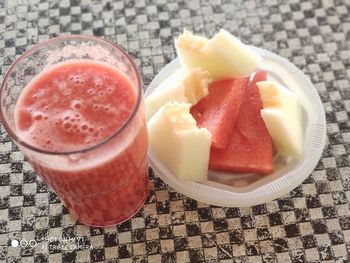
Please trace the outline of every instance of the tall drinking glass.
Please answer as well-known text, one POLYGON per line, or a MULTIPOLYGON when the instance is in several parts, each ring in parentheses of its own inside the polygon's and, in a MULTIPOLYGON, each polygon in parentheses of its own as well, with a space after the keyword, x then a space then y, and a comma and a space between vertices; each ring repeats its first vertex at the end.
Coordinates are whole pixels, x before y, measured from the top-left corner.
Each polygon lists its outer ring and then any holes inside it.
POLYGON ((53 190, 75 218, 85 224, 93 226, 108 226, 121 223, 134 215, 142 206, 148 194, 147 131, 144 113, 142 81, 139 71, 130 57, 122 48, 115 44, 93 36, 69 35, 50 39, 31 48, 15 61, 4 77, 1 88, 1 118, 4 128, 46 184, 53 190))

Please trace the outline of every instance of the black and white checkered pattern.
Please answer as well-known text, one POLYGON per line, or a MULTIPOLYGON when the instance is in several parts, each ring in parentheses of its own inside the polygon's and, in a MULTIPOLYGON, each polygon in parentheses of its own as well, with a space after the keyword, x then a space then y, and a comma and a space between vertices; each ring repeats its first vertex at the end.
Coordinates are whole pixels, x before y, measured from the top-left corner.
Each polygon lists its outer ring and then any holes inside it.
POLYGON ((131 219, 116 227, 102 228, 90 228, 74 221, 58 199, 36 175, 0 126, 0 262, 121 262, 182 262, 350 262, 350 119, 350 2, 346 0, 299 1, 253 0, 174 1, 160 0, 121 1, 73 0, 53 1, 27 0, 0 1, 0 68, 2 75, 15 58, 31 46, 47 38, 66 33, 97 35, 118 43, 130 53, 142 70, 143 78, 146 87, 163 66, 176 57, 173 40, 184 28, 209 37, 223 27, 240 38, 246 43, 265 48, 289 59, 309 76, 319 92, 326 112, 328 139, 322 158, 313 172, 302 184, 284 197, 262 205, 243 208, 229 208, 210 206, 190 199, 169 188, 150 171, 151 190, 146 203, 141 211, 131 219), (36 240, 36 247, 15 247, 11 246, 13 240, 36 240), (53 236, 62 240, 50 240, 53 236), (63 243, 74 246, 62 247, 63 243))

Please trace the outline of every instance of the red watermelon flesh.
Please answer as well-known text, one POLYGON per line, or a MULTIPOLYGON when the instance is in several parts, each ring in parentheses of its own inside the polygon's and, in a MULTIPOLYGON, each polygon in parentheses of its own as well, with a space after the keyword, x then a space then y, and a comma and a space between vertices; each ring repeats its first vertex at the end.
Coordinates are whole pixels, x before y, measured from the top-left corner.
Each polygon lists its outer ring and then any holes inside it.
POLYGON ((219 149, 211 148, 209 168, 215 170, 223 170, 236 172, 269 174, 273 172, 272 153, 272 142, 270 136, 262 118, 261 119, 260 111, 263 107, 259 91, 255 83, 264 80, 262 77, 266 79, 266 75, 260 74, 255 78, 248 87, 244 96, 238 119, 234 126, 232 135, 228 147, 225 149, 219 149))
POLYGON ((267 75, 266 71, 258 71, 258 73, 257 71, 253 77, 253 79, 249 82, 249 86, 253 86, 258 82, 262 81, 266 81, 267 79, 267 75))
POLYGON ((236 79, 228 79, 215 81, 210 84, 208 90, 209 90, 209 94, 192 107, 190 112, 195 119, 198 127, 208 129, 212 136, 212 147, 221 149, 226 148, 233 131, 233 127, 232 123, 236 122, 242 102, 249 78, 238 78, 236 79))

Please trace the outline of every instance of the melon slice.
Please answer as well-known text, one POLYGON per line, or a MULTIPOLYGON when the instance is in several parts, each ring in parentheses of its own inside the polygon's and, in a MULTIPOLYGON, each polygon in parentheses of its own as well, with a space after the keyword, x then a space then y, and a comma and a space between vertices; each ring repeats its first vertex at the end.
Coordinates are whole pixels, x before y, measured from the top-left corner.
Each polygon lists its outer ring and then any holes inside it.
POLYGON ((262 102, 260 98, 260 94, 255 82, 263 80, 264 74, 260 73, 251 83, 245 92, 239 115, 236 124, 233 124, 233 130, 227 149, 216 149, 212 147, 210 157, 209 168, 215 170, 222 170, 235 172, 268 174, 273 172, 272 151, 272 142, 270 136, 262 118, 261 119, 260 111, 263 107, 262 102))
POLYGON ((261 115, 268 129, 278 153, 282 155, 289 156, 297 158, 301 158, 303 145, 302 126, 301 109, 296 95, 285 87, 274 81, 263 81, 257 83, 260 93, 264 108, 261 111, 261 115))
POLYGON ((248 78, 239 78, 235 79, 228 79, 215 81, 209 84, 209 94, 198 102, 198 103, 191 108, 191 114, 197 122, 198 127, 206 128, 212 135, 212 147, 221 149, 226 148, 232 134, 233 128, 232 124, 236 122, 242 102, 243 97, 248 83, 248 78))
POLYGON ((249 47, 245 45, 237 38, 225 30, 221 29, 213 38, 209 39, 199 36, 194 35, 186 30, 175 40, 175 45, 182 67, 187 70, 198 67, 202 68, 208 71, 213 79, 221 79, 233 77, 245 77, 251 74, 252 72, 258 65, 262 59, 259 55, 252 51, 249 47))
POLYGON ((150 149, 167 167, 172 173, 180 179, 195 181, 199 182, 207 179, 208 166, 211 141, 211 135, 209 131, 204 128, 198 128, 194 119, 189 112, 191 104, 173 101, 168 103, 161 107, 153 117, 148 121, 149 143, 150 149))
POLYGON ((195 68, 187 72, 182 71, 184 70, 178 70, 168 77, 165 81, 161 83, 157 89, 157 91, 148 96, 145 100, 146 116, 148 120, 164 105, 170 101, 186 102, 185 103, 195 104, 201 99, 208 94, 208 85, 211 80, 209 77, 209 73, 204 70, 200 68, 195 68))

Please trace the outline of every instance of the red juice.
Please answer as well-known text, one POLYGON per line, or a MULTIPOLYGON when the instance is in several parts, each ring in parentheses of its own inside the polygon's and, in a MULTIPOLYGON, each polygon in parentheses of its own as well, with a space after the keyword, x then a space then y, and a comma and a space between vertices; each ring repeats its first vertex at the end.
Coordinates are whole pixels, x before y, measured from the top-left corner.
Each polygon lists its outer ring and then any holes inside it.
POLYGON ((90 60, 76 60, 57 64, 41 72, 24 88, 16 105, 15 112, 15 121, 18 134, 21 139, 34 146, 45 151, 61 153, 66 152, 71 154, 52 156, 48 159, 44 156, 27 156, 31 163, 49 186, 53 189, 75 218, 88 225, 101 226, 111 225, 125 221, 138 211, 143 204, 148 192, 147 185, 148 180, 147 171, 147 132, 145 118, 142 110, 137 111, 132 120, 126 125, 137 104, 137 91, 127 76, 117 69, 107 64, 90 60))

